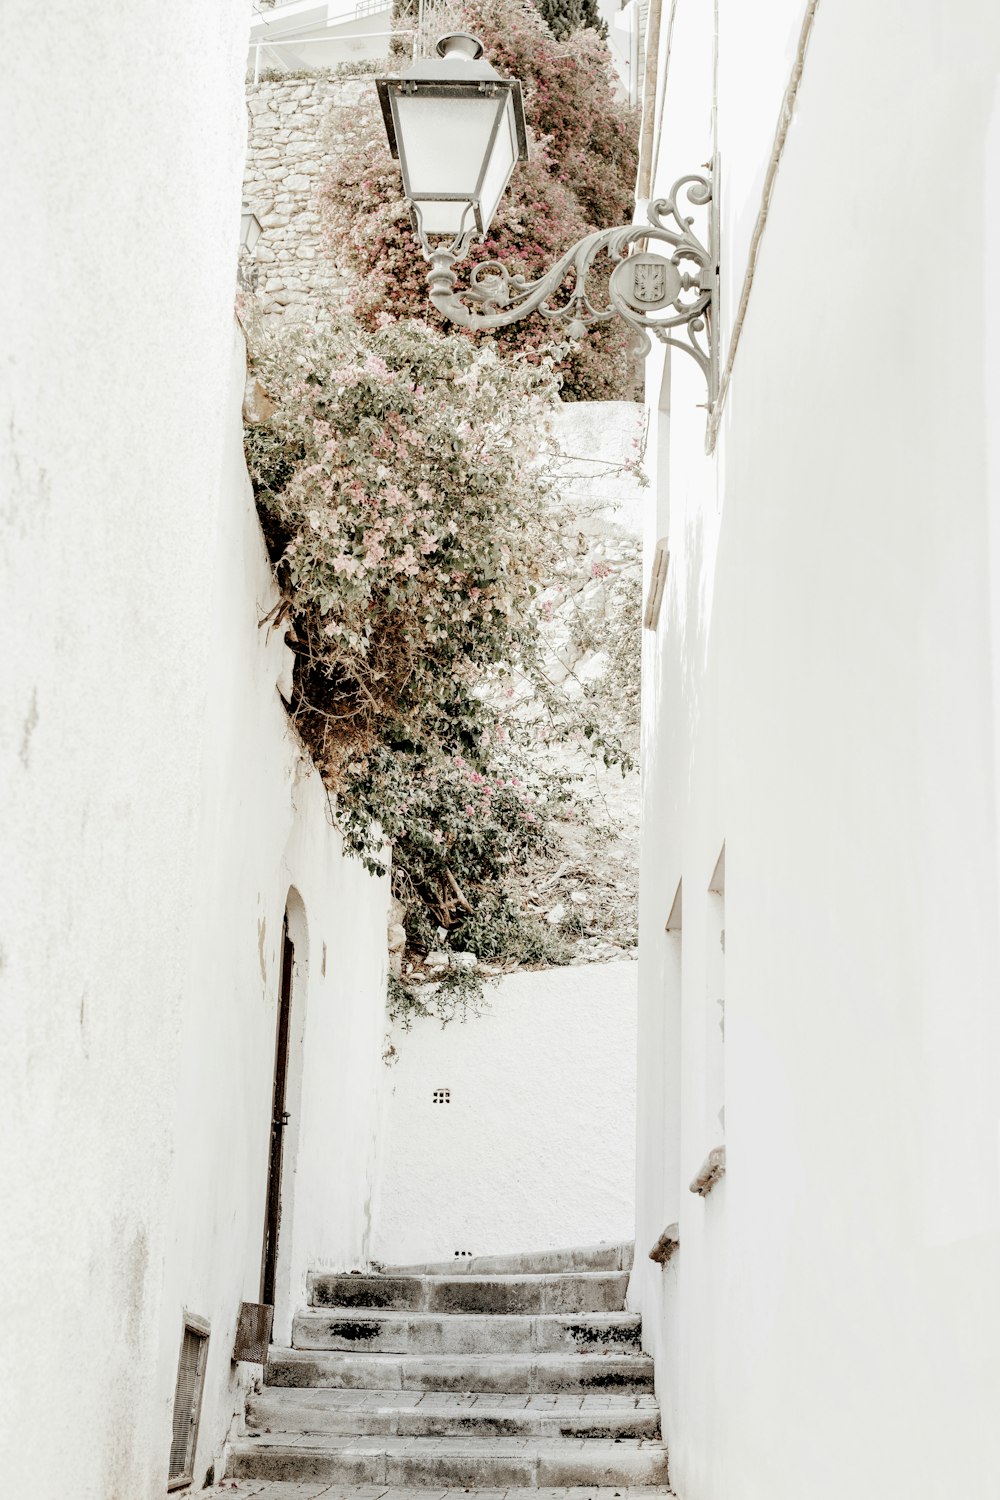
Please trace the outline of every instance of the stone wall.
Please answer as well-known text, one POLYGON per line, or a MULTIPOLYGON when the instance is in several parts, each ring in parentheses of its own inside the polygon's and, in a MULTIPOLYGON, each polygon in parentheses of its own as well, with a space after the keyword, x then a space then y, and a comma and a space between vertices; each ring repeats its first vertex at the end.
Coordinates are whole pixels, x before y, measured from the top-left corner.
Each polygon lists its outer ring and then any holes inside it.
POLYGON ((336 107, 355 105, 370 82, 367 78, 337 78, 324 73, 265 80, 248 85, 249 130, 244 196, 261 223, 262 231, 253 255, 263 324, 322 321, 343 299, 350 280, 323 247, 318 194, 330 155, 329 115, 336 107))

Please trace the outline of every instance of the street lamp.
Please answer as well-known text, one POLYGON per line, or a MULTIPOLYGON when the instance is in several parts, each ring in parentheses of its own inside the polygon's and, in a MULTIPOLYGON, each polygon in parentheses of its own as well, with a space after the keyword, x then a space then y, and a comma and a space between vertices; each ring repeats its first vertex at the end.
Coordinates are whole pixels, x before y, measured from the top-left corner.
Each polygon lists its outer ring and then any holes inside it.
POLYGON ((528 158, 520 82, 502 78, 482 56, 482 43, 466 33, 443 36, 436 46, 440 61, 422 60, 395 77, 376 80, 391 152, 400 162, 405 197, 420 248, 429 265, 430 300, 449 320, 467 329, 488 330, 511 324, 534 312, 565 328, 569 338, 581 338, 589 328, 620 316, 633 328, 637 353, 650 351, 649 333, 694 357, 707 379, 709 409, 717 393, 716 313, 718 276, 717 221, 710 177, 694 173, 678 179, 668 197, 649 202, 646 221, 593 232, 571 247, 542 277, 530 282, 495 261, 478 264, 471 271, 468 286, 459 289, 453 264, 466 256, 474 239, 483 240, 517 162, 528 158), (604 305, 588 292, 587 277, 601 251, 613 262, 604 305), (708 246, 692 232, 693 217, 683 215, 677 201, 682 192, 690 205, 708 210, 708 246), (671 253, 661 255, 647 248, 653 242, 667 245, 671 253))

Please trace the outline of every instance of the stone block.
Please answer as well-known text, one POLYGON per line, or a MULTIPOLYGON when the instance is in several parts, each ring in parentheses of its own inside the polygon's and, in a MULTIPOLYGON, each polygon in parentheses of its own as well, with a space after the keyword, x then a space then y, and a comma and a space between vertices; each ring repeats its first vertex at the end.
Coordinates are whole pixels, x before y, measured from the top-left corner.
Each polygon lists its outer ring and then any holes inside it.
POLYGON ((294 1350, 274 1351, 266 1367, 265 1378, 267 1385, 287 1387, 327 1387, 337 1389, 393 1390, 401 1387, 401 1362, 398 1356, 330 1354, 307 1354, 294 1350))
POLYGON ((317 1307, 361 1308, 393 1310, 420 1310, 424 1300, 423 1286, 420 1278, 365 1275, 313 1274, 309 1280, 310 1302, 317 1307))
POLYGON ((534 1456, 489 1450, 485 1451, 447 1451, 387 1455, 385 1475, 387 1484, 407 1487, 424 1488, 432 1484, 473 1489, 505 1489, 509 1487, 530 1487, 534 1484, 535 1464, 534 1456))
POLYGON ((531 1354, 535 1341, 535 1320, 527 1317, 505 1316, 410 1314, 393 1311, 346 1311, 329 1314, 319 1309, 307 1309, 297 1314, 293 1326, 293 1347, 300 1349, 366 1352, 409 1355, 482 1355, 531 1354))
POLYGON ((278 1433, 315 1434, 345 1437, 372 1437, 396 1435, 400 1413, 398 1409, 359 1405, 348 1407, 319 1405, 301 1398, 328 1394, 327 1392, 266 1390, 248 1399, 246 1413, 248 1431, 278 1433))
POLYGON ((496 1357, 427 1357, 409 1358, 402 1362, 401 1380, 405 1389, 520 1393, 531 1388, 532 1362, 529 1358, 496 1357))
POLYGON ((643 1486, 664 1485, 668 1482, 666 1452, 660 1445, 652 1444, 630 1448, 624 1444, 605 1444, 589 1443, 576 1453, 553 1448, 538 1455, 537 1482, 540 1487, 613 1486, 643 1486))
POLYGON ((228 1471, 232 1477, 290 1481, 327 1480, 349 1485, 382 1483, 385 1471, 385 1456, 379 1452, 355 1453, 325 1448, 278 1444, 264 1437, 259 1439, 243 1439, 234 1444, 228 1471))
POLYGON ((533 1376, 533 1391, 540 1392, 578 1391, 595 1394, 651 1390, 653 1386, 653 1361, 646 1356, 586 1355, 537 1355, 533 1376))
POLYGON ((636 1352, 640 1351, 641 1319, 636 1313, 605 1314, 550 1315, 536 1319, 534 1348, 539 1352, 561 1353, 636 1352))

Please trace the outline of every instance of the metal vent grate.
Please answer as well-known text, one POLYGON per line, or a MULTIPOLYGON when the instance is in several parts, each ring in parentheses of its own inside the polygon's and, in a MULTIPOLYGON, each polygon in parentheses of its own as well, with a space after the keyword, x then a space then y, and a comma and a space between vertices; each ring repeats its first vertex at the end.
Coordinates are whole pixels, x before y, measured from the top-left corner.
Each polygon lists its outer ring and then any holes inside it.
POLYGON ((433 1104, 450 1104, 451 1100, 450 1088, 441 1088, 433 1090, 432 1099, 433 1104))
POLYGON ((173 1411, 168 1487, 172 1489, 192 1483, 198 1427, 209 1337, 208 1324, 186 1318, 179 1360, 173 1411))
POLYGON ((240 1310, 234 1346, 233 1362, 266 1363, 273 1319, 273 1307, 265 1304, 242 1302, 240 1310))

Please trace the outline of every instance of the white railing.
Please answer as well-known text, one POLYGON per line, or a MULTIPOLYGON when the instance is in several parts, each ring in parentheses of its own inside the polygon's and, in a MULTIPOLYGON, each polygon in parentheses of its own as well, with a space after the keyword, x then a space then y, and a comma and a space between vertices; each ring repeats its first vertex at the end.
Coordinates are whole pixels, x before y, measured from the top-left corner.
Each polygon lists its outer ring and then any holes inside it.
POLYGON ((408 37, 410 41, 411 55, 415 56, 417 28, 396 28, 382 31, 358 33, 349 32, 334 36, 301 37, 284 39, 276 38, 250 43, 250 51, 253 61, 253 82, 259 82, 261 67, 261 53, 284 47, 298 47, 328 44, 347 46, 357 41, 383 40, 390 44, 393 37, 408 37))

